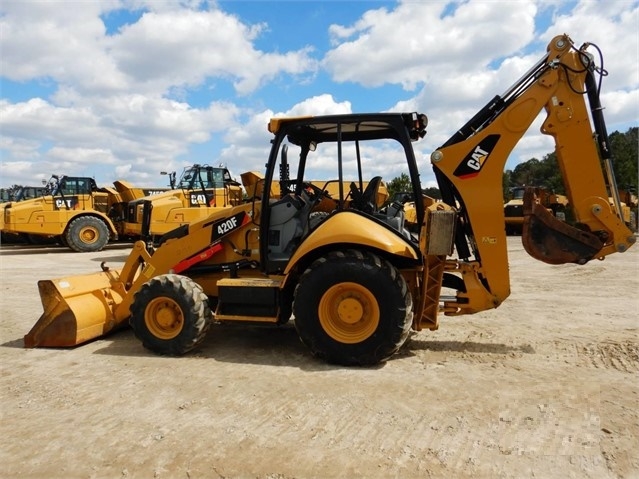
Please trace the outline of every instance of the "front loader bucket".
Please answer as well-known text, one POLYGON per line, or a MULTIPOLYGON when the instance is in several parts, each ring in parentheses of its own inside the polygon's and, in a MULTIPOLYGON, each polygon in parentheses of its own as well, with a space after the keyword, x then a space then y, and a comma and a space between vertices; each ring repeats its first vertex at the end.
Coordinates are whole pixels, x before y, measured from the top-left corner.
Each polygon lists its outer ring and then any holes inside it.
POLYGON ((126 324, 126 318, 117 320, 114 311, 122 301, 122 297, 112 286, 119 282, 119 271, 109 270, 104 272, 58 279, 37 281, 44 312, 36 323, 24 338, 24 346, 28 348, 39 347, 66 347, 75 346, 99 337, 126 324))

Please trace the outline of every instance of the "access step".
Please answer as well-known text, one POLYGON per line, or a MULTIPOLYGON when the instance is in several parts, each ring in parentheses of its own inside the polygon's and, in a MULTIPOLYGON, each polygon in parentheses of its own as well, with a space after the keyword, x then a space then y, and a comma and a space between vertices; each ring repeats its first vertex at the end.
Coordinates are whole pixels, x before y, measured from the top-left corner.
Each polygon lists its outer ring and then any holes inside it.
POLYGON ((281 281, 277 280, 260 278, 225 278, 217 281, 218 291, 218 303, 215 315, 216 321, 240 321, 277 323, 280 304, 280 293, 281 281))

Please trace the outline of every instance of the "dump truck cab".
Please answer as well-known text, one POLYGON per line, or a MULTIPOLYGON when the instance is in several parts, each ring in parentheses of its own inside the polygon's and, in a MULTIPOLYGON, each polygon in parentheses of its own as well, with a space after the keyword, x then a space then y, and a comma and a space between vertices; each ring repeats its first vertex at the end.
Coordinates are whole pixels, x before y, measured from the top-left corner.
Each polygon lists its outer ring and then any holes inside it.
POLYGON ((175 174, 171 173, 171 190, 166 191, 133 200, 127 205, 125 218, 119 227, 121 236, 140 237, 158 237, 180 226, 204 218, 216 210, 238 205, 242 202, 243 192, 240 184, 232 178, 228 168, 221 166, 217 167, 195 164, 184 169, 179 180, 175 182, 175 174), (147 226, 143 229, 145 217, 147 226))

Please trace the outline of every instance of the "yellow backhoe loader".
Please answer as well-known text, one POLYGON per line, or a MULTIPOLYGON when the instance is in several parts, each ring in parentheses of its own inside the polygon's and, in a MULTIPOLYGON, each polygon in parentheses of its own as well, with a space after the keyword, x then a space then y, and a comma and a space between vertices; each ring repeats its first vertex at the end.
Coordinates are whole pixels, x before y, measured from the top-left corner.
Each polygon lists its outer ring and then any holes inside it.
MULTIPOLYGON (((28 235, 32 241, 39 237, 44 238, 53 238, 77 252, 90 252, 102 250, 110 240, 118 238, 117 222, 121 219, 127 203, 135 199, 150 194, 150 189, 135 188, 125 181, 118 180, 114 182, 115 189, 108 187, 98 187, 94 179, 89 177, 62 176, 52 175, 46 186, 46 191, 39 197, 17 202, 2 203, 0 213, 0 231, 6 234, 17 234, 28 235)), ((153 191, 164 190, 160 188, 153 191)))
POLYGON ((104 264, 100 273, 38 282, 44 313, 25 338, 25 347, 75 346, 128 324, 145 347, 159 354, 181 355, 198 346, 213 323, 233 322, 283 324, 292 317, 300 339, 317 358, 344 365, 373 365, 390 357, 401 347, 411 330, 438 329, 438 314, 458 316, 498 307, 510 294, 506 235, 504 228, 502 176, 507 157, 542 109, 547 112, 541 131, 555 138, 557 158, 575 216, 574 225, 558 220, 534 200, 534 191, 526 191, 522 240, 527 253, 550 264, 575 263, 581 265, 628 249, 636 238, 621 219, 618 197, 610 206, 607 189, 617 194, 596 77, 604 73, 588 51, 589 43, 577 49, 566 34, 552 39, 543 58, 503 94, 494 98, 430 156, 443 201, 422 198, 418 162, 412 146, 426 134, 427 117, 418 113, 382 113, 272 119, 267 127, 272 134, 271 149, 258 196, 166 234, 155 248, 137 241, 122 268, 113 269, 104 264), (376 166, 364 153, 377 145, 393 158, 404 157, 414 199, 419 230, 415 234, 404 227, 404 212, 397 205, 379 210, 374 200, 381 178, 365 173, 376 166), (318 159, 334 158, 332 180, 337 180, 337 192, 330 193, 306 180, 308 167, 318 159), (321 201, 331 202, 331 211, 319 222, 311 226, 310 214, 321 201), (275 188, 279 188, 278 198, 271 198, 275 188))

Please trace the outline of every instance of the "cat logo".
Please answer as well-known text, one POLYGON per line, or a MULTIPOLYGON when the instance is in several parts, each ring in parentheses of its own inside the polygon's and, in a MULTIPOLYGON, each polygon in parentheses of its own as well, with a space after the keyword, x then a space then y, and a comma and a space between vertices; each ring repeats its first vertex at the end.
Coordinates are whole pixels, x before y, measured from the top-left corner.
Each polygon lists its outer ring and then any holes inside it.
POLYGON ((55 210, 59 210, 63 209, 70 210, 76 209, 78 205, 78 197, 74 196, 69 198, 54 198, 55 210))
POLYGON ((214 201, 212 200, 210 205, 208 202, 207 195, 203 194, 191 194, 190 197, 190 205, 193 206, 214 206, 214 201))
POLYGON ((475 147, 463 160, 458 166, 453 174, 461 179, 468 179, 477 176, 480 172, 488 159, 490 154, 499 140, 500 135, 494 134, 488 136, 477 145, 475 147))

